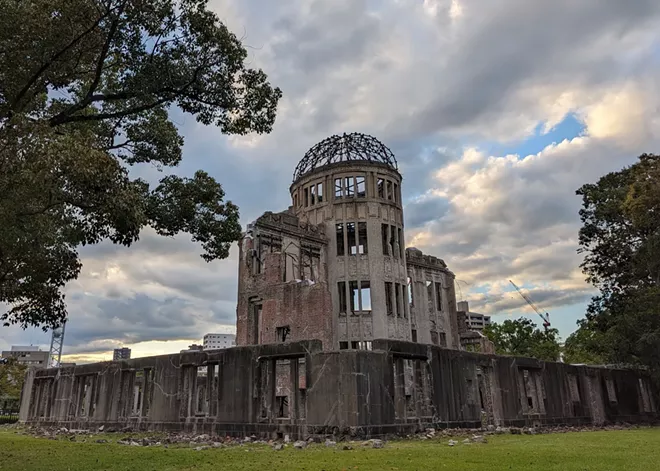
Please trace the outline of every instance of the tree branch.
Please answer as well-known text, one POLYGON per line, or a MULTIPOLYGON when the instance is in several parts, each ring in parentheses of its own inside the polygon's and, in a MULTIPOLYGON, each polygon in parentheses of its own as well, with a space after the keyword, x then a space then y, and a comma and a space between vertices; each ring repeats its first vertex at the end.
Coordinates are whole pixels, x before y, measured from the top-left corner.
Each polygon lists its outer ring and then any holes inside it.
POLYGON ((91 27, 75 38, 66 46, 57 53, 48 61, 40 67, 38 71, 32 76, 11 103, 10 108, 14 109, 27 93, 34 84, 38 81, 39 77, 51 67, 51 65, 82 40, 86 36, 91 33, 110 12, 109 10, 105 15, 101 16, 95 21, 91 27))

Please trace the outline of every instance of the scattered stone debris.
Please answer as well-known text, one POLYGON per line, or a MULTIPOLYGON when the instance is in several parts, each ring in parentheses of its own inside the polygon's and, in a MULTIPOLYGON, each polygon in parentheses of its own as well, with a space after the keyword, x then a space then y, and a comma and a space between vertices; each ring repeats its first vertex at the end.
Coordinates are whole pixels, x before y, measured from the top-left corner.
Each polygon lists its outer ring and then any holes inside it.
POLYGON ((293 446, 297 449, 303 449, 307 447, 307 442, 300 440, 298 441, 296 441, 293 446))
POLYGON ((374 439, 370 440, 372 448, 382 448, 384 447, 384 443, 382 440, 378 439, 374 439))
MULTIPOLYGON (((254 446, 265 445, 278 452, 289 446, 302 450, 317 443, 328 448, 341 447, 342 450, 352 450, 358 446, 380 449, 390 440, 405 438, 412 440, 437 440, 439 444, 447 439, 448 446, 480 444, 487 444, 489 435, 511 434, 518 435, 531 435, 551 433, 585 432, 596 430, 622 430, 630 428, 641 428, 637 425, 619 424, 602 427, 568 426, 546 427, 514 427, 488 426, 478 429, 440 429, 432 428, 420 429, 418 433, 402 437, 391 435, 360 441, 348 434, 335 433, 292 442, 290 435, 271 436, 269 441, 255 435, 240 437, 221 436, 206 434, 176 433, 157 433, 145 436, 129 432, 118 437, 117 444, 136 447, 173 446, 188 446, 197 451, 237 446, 244 446, 248 452, 254 446)), ((101 438, 88 430, 61 427, 16 427, 17 433, 56 440, 69 440, 75 442, 89 441, 101 444, 116 442, 107 438, 111 428, 106 427, 102 430, 104 434, 101 438)))

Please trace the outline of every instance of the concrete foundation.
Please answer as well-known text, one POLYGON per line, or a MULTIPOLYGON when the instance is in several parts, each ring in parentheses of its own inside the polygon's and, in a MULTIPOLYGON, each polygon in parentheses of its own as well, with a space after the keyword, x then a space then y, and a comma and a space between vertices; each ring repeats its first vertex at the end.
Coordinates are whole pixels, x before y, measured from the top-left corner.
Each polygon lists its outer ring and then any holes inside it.
POLYGON ((203 351, 53 369, 29 370, 21 402, 20 420, 31 425, 51 425, 95 429, 102 425, 108 428, 159 431, 180 431, 239 436, 249 435, 272 436, 288 434, 293 438, 332 434, 365 437, 412 433, 427 428, 480 427, 485 423, 505 426, 578 424, 637 423, 657 420, 656 392, 645 372, 566 365, 521 358, 479 354, 402 341, 374 340, 372 350, 325 351, 320 341, 239 347, 216 351, 203 351))

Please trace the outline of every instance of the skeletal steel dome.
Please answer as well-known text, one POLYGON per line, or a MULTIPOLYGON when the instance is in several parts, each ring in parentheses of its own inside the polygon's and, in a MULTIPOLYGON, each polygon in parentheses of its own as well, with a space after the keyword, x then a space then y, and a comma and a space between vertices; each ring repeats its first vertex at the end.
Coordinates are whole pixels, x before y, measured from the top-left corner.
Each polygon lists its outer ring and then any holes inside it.
POLYGON ((396 160, 391 150, 377 139, 371 136, 360 133, 342 134, 344 135, 334 135, 323 140, 308 150, 295 169, 293 178, 294 182, 306 174, 318 168, 329 164, 347 161, 367 161, 385 164, 394 169, 398 169, 396 160))

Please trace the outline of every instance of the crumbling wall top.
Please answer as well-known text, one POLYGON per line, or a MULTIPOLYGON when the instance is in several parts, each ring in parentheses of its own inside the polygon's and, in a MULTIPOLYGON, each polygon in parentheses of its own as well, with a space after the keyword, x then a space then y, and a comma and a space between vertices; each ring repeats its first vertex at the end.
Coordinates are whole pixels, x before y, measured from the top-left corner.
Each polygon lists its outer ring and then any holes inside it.
POLYGON ((406 260, 408 264, 416 265, 421 267, 439 270, 450 273, 444 260, 434 256, 425 254, 420 250, 414 247, 406 248, 406 260))

